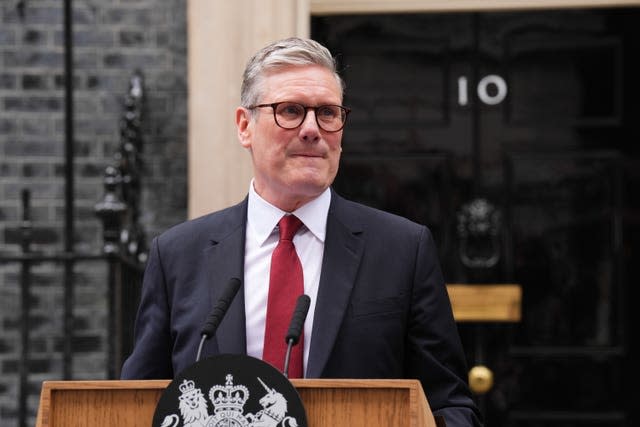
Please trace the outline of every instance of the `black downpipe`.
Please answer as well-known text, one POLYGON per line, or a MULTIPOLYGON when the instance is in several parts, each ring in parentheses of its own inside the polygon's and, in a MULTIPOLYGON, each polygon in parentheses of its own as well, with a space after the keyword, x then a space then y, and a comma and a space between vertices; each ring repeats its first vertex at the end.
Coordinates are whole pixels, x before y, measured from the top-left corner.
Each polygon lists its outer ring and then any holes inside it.
MULTIPOLYGON (((73 91, 73 51, 72 0, 64 0, 64 63, 65 85, 65 210, 64 233, 64 251, 68 254, 73 253, 74 223, 74 129, 73 120, 74 116, 73 91)), ((73 261, 70 256, 64 264, 64 343, 63 366, 63 377, 68 380, 72 378, 72 351, 74 294, 73 277, 73 261)))
POLYGON ((31 275, 30 274, 31 260, 27 258, 31 251, 32 226, 30 208, 30 192, 26 189, 22 191, 22 220, 20 228, 21 232, 21 248, 24 258, 21 262, 21 322, 20 326, 21 344, 21 354, 19 368, 19 425, 21 427, 27 427, 26 417, 27 411, 28 389, 29 356, 30 348, 29 337, 30 325, 29 308, 31 275))

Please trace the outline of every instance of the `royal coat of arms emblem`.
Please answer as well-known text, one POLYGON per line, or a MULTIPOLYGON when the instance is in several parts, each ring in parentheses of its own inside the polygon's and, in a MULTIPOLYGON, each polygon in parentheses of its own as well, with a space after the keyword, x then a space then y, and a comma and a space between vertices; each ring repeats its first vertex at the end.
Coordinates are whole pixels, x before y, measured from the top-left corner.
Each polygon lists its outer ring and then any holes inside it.
MULTIPOLYGON (((227 371, 224 378, 224 384, 212 384, 202 388, 198 386, 198 376, 184 375, 174 381, 176 390, 161 398, 154 420, 154 426, 165 427, 306 427, 306 418, 302 407, 302 415, 289 412, 289 402, 286 396, 290 391, 277 389, 259 376, 244 376, 243 384, 239 384, 234 378, 234 373, 227 371), (160 406, 164 407, 159 413, 160 406), (173 409, 166 410, 173 405, 173 409)), ((300 399, 296 391, 294 400, 300 399)), ((297 400, 293 405, 302 405, 297 400)), ((276 371, 278 381, 281 375, 276 371)), ((285 378, 285 384, 291 385, 285 378)), ((247 356, 240 356, 243 361, 247 356)), ((265 362, 258 361, 261 365, 265 362)))

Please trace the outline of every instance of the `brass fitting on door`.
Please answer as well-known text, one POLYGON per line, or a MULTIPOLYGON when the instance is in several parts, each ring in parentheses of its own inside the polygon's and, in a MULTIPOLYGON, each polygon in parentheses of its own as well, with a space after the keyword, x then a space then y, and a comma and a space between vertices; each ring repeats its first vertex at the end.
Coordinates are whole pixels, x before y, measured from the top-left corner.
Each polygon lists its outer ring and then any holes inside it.
POLYGON ((492 388, 493 384, 493 373, 488 367, 481 365, 476 365, 470 369, 468 375, 468 379, 469 385, 472 391, 477 394, 483 394, 487 392, 492 388))

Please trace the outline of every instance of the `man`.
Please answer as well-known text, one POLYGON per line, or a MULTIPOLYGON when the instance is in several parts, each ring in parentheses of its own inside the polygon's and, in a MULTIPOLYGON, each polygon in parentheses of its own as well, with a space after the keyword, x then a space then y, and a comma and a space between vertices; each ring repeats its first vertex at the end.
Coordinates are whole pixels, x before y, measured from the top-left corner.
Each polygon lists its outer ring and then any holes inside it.
MULTIPOLYGON (((146 271, 136 327, 136 348, 123 366, 122 378, 172 378, 194 362, 202 327, 223 286, 233 277, 242 278, 243 285, 215 335, 204 347, 204 356, 226 353, 247 354, 279 364, 267 358, 268 336, 273 333, 268 312, 274 280, 270 276, 283 224, 280 219, 295 216, 303 225, 291 239, 302 270, 299 291, 285 291, 295 297, 303 292, 311 297, 311 307, 304 326, 300 374, 310 378, 416 378, 421 380, 434 414, 444 416, 449 427, 479 425, 477 412, 464 379, 466 366, 430 231, 425 226, 343 199, 330 188, 337 173, 341 150, 342 132, 349 110, 342 106, 343 86, 330 51, 312 40, 293 38, 272 43, 254 56, 246 67, 236 119, 239 141, 251 154, 254 174, 247 199, 235 206, 179 225, 154 239, 146 271)), ((284 345, 284 333, 276 339, 284 345)))

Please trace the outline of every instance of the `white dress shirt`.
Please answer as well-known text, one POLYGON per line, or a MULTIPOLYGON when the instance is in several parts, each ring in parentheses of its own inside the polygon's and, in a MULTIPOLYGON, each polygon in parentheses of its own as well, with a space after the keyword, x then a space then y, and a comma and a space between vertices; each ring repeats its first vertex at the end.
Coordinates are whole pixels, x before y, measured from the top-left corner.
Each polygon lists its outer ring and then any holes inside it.
MULTIPOLYGON (((255 192, 252 180, 249 191, 245 249, 244 278, 247 354, 262 359, 269 284, 271 256, 279 240, 277 224, 286 213, 263 199, 255 192)), ((294 237, 293 242, 302 266, 304 281, 304 292, 310 297, 311 303, 304 327, 304 343, 303 372, 306 372, 309 352, 315 307, 321 272, 326 230, 327 217, 331 199, 331 193, 328 188, 320 196, 291 213, 302 221, 303 225, 294 237)))

